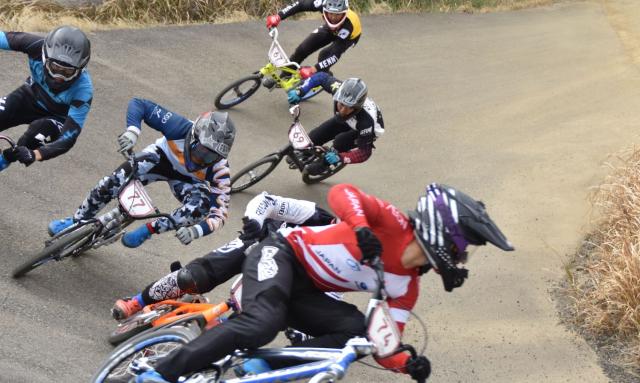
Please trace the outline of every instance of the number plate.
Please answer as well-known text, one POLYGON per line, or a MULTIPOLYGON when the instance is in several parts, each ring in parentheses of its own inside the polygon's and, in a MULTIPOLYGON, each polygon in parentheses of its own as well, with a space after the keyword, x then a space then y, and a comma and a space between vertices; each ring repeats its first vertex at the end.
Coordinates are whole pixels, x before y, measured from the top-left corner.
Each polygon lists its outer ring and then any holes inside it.
POLYGON ((285 66, 289 61, 289 59, 283 48, 280 45, 280 44, 274 41, 271 46, 268 53, 269 61, 274 65, 278 67, 285 66))
POLYGON ((295 149, 300 150, 308 148, 314 145, 311 140, 300 123, 298 122, 291 126, 289 133, 289 140, 294 148, 295 149))
POLYGON ((121 206, 127 211, 129 215, 135 218, 142 218, 155 212, 155 209, 148 194, 139 180, 134 180, 125 187, 120 194, 119 199, 121 206))
POLYGON ((386 357, 394 353, 400 344, 400 333, 395 322, 391 316, 386 302, 380 302, 373 310, 371 314, 368 330, 369 339, 376 345, 376 350, 375 355, 382 358, 386 357))

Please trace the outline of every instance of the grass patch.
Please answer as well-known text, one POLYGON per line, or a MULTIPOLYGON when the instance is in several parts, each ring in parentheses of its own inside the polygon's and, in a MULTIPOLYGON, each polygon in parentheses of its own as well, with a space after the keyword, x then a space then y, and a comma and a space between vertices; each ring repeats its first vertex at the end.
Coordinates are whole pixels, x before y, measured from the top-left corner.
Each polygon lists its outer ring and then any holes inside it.
POLYGON ((574 303, 575 315, 573 319, 578 327, 599 346, 609 347, 615 353, 615 362, 636 375, 640 370, 640 149, 634 149, 618 154, 611 165, 612 172, 603 183, 592 191, 591 200, 596 218, 594 218, 595 230, 585 241, 574 262, 568 271, 570 288, 569 293, 574 303))
MULTIPOLYGON (((134 28, 152 25, 234 22, 262 18, 273 13, 290 3, 289 0, 126 0, 106 0, 97 5, 63 6, 51 0, 0 0, 0 27, 5 30, 47 31, 58 25, 64 24, 76 26, 86 30, 93 30, 117 28, 134 28)), ((509 10, 550 4, 558 0, 351 0, 351 6, 361 14, 401 12, 484 12, 494 10, 509 10)))

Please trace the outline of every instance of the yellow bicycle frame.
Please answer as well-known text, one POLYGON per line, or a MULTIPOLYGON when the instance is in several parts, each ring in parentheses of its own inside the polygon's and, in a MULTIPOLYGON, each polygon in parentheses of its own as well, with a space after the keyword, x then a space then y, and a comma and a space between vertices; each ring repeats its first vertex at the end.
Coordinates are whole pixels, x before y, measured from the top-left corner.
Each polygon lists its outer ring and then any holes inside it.
POLYGON ((300 83, 301 79, 300 75, 297 69, 293 69, 287 66, 278 67, 271 63, 268 63, 262 68, 258 71, 265 77, 271 77, 276 83, 280 87, 287 91, 295 87, 300 83), (283 79, 279 73, 287 73, 292 75, 289 78, 283 79))

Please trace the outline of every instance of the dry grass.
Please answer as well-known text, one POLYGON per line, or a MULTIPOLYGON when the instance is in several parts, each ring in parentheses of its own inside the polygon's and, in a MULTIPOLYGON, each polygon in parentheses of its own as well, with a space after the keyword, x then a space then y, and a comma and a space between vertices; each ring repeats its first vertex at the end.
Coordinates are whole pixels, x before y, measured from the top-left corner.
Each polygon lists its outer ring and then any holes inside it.
MULTIPOLYGON (((65 7, 51 0, 0 0, 0 28, 10 30, 47 31, 58 25, 64 24, 77 26, 85 30, 93 30, 119 28, 135 28, 153 25, 236 22, 265 17, 288 4, 291 0, 106 0, 100 4, 75 7, 65 7)), ((495 10, 506 10, 551 4, 558 0, 351 0, 351 6, 359 12, 364 13, 414 12, 418 11, 441 12, 485 12, 495 10)))
POLYGON ((634 149, 622 153, 615 160, 617 165, 611 165, 612 172, 603 183, 592 192, 592 202, 598 218, 595 219, 596 231, 590 238, 589 252, 582 255, 584 259, 572 273, 573 283, 572 295, 574 299, 576 312, 576 324, 595 338, 601 340, 606 339, 623 345, 619 351, 622 356, 619 363, 636 371, 640 368, 640 150, 634 149))

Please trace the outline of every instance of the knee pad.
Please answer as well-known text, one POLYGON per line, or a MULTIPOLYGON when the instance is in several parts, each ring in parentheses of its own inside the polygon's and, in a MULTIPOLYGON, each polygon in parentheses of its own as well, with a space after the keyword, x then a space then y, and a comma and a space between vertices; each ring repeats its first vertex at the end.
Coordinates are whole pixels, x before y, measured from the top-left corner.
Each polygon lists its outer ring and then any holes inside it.
POLYGON ((191 294, 200 294, 205 293, 204 286, 207 286, 206 279, 207 275, 200 265, 196 264, 190 264, 179 270, 177 274, 177 282, 178 286, 183 292, 191 294))

